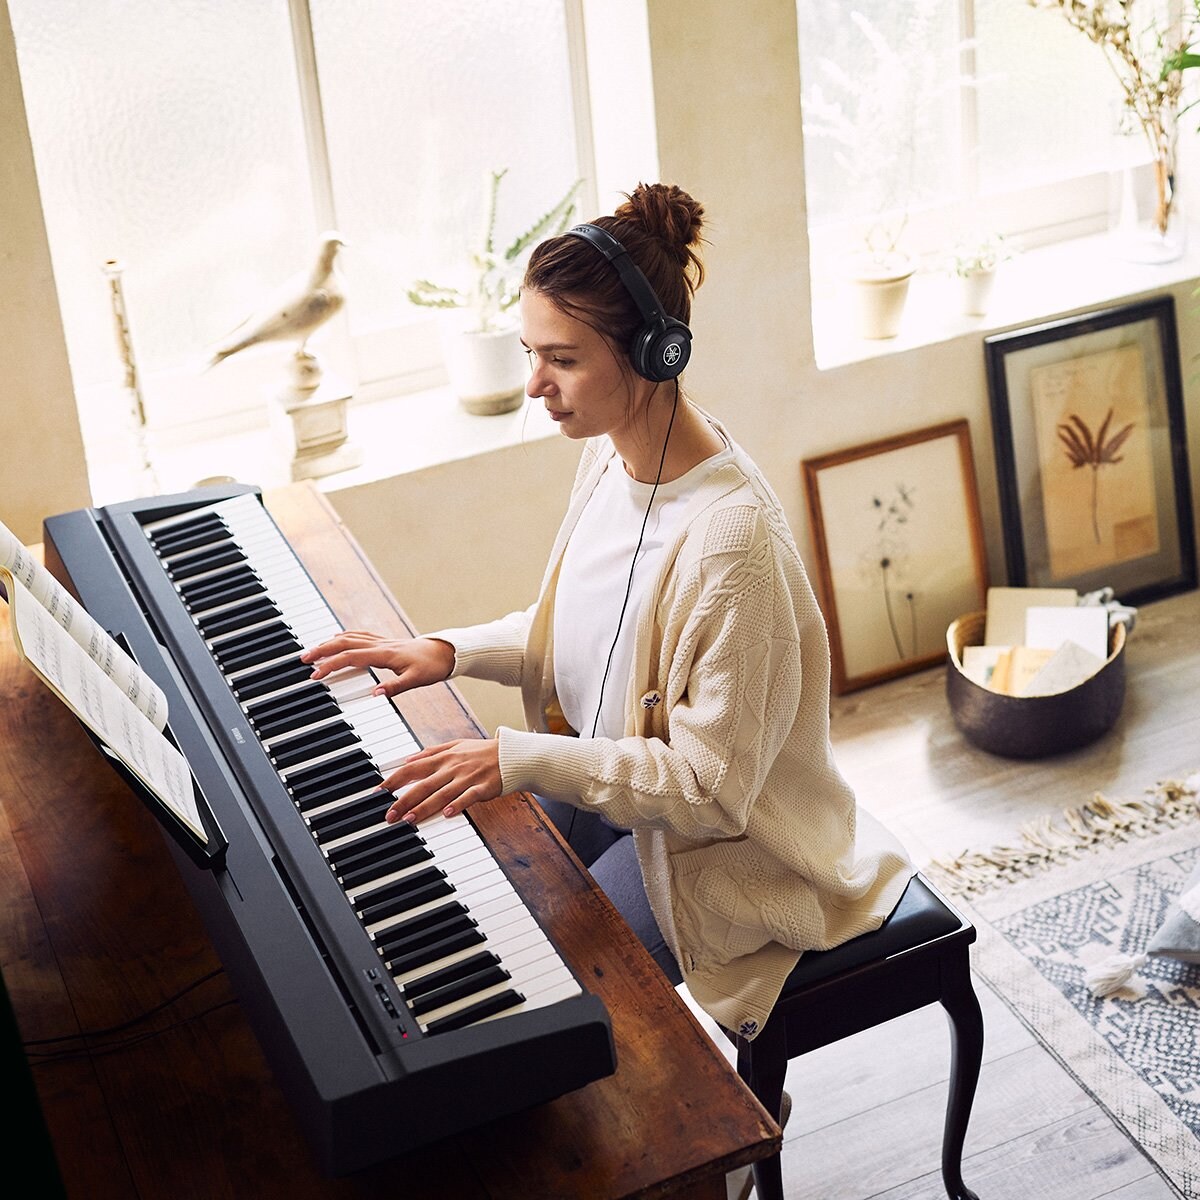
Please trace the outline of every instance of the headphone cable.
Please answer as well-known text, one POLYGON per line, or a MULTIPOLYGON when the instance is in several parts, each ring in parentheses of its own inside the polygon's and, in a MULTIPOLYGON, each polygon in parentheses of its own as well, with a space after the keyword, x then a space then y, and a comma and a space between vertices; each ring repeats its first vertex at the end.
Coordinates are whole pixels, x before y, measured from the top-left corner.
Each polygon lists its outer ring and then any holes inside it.
POLYGON ((664 440, 656 477, 644 515, 639 536, 631 562, 624 596, 613 641, 609 651, 601 683, 595 716, 590 736, 595 738, 601 711, 604 691, 626 611, 631 594, 634 574, 639 553, 643 543, 645 532, 656 494, 660 484, 667 450, 679 399, 679 385, 676 377, 671 415, 664 440))

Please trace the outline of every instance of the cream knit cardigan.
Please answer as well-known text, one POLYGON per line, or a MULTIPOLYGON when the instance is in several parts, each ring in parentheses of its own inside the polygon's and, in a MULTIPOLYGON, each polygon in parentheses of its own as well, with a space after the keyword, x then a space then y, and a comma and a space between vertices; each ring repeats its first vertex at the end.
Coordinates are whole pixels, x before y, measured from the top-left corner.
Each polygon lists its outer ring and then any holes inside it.
POLYGON ((569 508, 554 545, 538 601, 529 609, 484 625, 436 632, 456 649, 454 673, 522 687, 528 733, 501 727, 498 733, 503 789, 553 796, 632 828, 649 903, 693 997, 720 1025, 753 1039, 766 1022, 785 979, 805 949, 827 949, 878 927, 896 904, 913 872, 901 845, 873 821, 859 821, 854 795, 833 764, 828 725, 829 652, 825 626, 780 504, 750 458, 722 431, 735 456, 697 488, 637 621, 633 671, 626 684, 627 720, 623 739, 583 738, 566 728, 555 697, 552 635, 555 588, 565 545, 614 448, 606 437, 585 444, 569 508))

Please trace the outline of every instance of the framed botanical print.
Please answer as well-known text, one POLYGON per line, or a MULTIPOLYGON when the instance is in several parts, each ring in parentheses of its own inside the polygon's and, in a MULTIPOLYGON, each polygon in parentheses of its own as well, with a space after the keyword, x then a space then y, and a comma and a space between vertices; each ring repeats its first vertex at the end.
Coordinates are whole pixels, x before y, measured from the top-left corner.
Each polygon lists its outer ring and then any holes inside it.
POLYGON ((1084 593, 1110 586, 1120 601, 1134 605, 1196 586, 1196 565, 1179 360, 1173 299, 1166 296, 990 337, 984 340, 1009 584, 1016 586, 1071 586, 1084 593))
POLYGON ((986 603, 987 572, 968 422, 960 419, 802 461, 809 516, 816 552, 816 577, 830 637, 833 692, 840 694, 939 663, 947 656, 946 633, 950 624, 961 615, 982 609, 986 603))

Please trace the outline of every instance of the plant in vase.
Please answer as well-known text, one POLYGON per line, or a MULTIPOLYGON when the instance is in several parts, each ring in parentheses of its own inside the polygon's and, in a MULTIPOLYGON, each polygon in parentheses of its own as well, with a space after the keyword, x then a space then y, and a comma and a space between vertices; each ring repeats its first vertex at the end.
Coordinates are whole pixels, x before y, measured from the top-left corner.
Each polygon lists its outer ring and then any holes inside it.
POLYGON ((965 239, 956 245, 950 259, 950 270, 959 283, 963 311, 966 315, 981 316, 987 313, 998 269, 1002 263, 1010 259, 1013 253, 1003 234, 992 233, 977 238, 965 239))
POLYGON ((576 212, 576 196, 583 181, 577 180, 558 201, 501 249, 496 234, 499 191, 507 169, 489 171, 486 177, 483 232, 478 247, 468 255, 467 282, 461 286, 416 279, 407 290, 408 300, 417 306, 445 310, 449 319, 442 323, 442 351, 451 384, 466 411, 481 415, 495 415, 521 406, 528 371, 517 325, 511 311, 519 299, 521 274, 527 252, 540 240, 564 232, 576 212))
POLYGON ((1026 0, 1033 8, 1059 11, 1069 24, 1099 47, 1119 84, 1126 116, 1145 137, 1153 176, 1154 206, 1144 229, 1136 230, 1135 239, 1126 239, 1122 249, 1132 257, 1150 261, 1168 261, 1183 254, 1181 222, 1175 190, 1177 133, 1183 87, 1182 69, 1189 65, 1188 52, 1200 32, 1200 5, 1192 4, 1190 13, 1155 0, 1026 0))

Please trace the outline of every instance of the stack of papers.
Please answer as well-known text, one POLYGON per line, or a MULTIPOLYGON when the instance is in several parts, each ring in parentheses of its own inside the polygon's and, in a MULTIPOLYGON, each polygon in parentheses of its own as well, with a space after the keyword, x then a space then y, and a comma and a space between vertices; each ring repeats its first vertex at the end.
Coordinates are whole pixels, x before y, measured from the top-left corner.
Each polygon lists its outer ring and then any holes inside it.
POLYGON ((988 590, 984 644, 962 648, 963 672, 976 683, 998 693, 1017 696, 1037 696, 1061 693, 1079 685, 1102 667, 1108 657, 1109 615, 1106 607, 1080 604, 1075 589, 993 587, 988 590))

